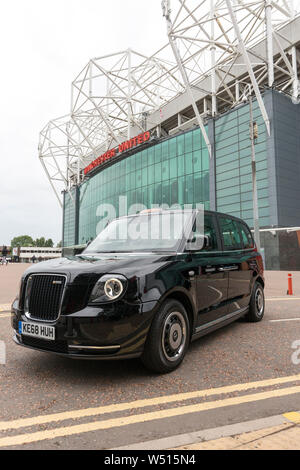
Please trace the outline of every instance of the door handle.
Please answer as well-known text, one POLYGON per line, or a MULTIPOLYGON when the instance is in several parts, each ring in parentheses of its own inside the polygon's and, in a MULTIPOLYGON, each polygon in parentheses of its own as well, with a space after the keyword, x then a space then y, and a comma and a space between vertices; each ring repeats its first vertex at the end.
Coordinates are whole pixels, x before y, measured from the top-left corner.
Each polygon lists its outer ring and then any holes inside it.
POLYGON ((227 267, 223 267, 219 268, 220 273, 221 272, 224 272, 235 271, 239 269, 238 266, 225 266, 227 267))

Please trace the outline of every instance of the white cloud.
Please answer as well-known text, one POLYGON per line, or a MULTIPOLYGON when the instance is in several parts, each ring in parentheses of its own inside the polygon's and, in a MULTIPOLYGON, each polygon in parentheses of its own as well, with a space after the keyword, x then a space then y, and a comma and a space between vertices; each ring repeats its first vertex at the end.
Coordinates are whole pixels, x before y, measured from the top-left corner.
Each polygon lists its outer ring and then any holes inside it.
POLYGON ((61 210, 39 161, 37 149, 39 132, 50 119, 68 114, 70 106, 70 83, 84 67, 90 58, 125 49, 129 47, 150 55, 166 42, 165 25, 161 15, 161 0, 111 0, 107 2, 102 0, 15 0, 10 2, 2 2, 0 37, 1 50, 0 99, 0 127, 1 131, 0 148, 1 177, 0 182, 0 245, 9 243, 14 236, 28 234, 34 237, 43 236, 59 241, 61 237, 61 210))

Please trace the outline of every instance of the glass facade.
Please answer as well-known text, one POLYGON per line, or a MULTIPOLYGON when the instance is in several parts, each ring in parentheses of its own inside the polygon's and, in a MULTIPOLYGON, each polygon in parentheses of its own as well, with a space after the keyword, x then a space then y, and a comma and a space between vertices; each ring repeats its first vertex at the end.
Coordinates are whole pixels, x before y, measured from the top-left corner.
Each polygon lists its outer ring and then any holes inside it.
POLYGON ((76 192, 74 189, 71 193, 65 192, 64 195, 64 206, 63 227, 63 247, 74 246, 76 243, 76 192))
POLYGON ((142 204, 148 208, 154 205, 168 204, 168 206, 190 204, 194 207, 198 203, 203 203, 209 210, 209 154, 200 129, 195 129, 152 146, 145 150, 136 153, 102 170, 81 185, 79 199, 79 235, 78 240, 79 244, 84 244, 97 236, 97 226, 101 218, 97 214, 97 208, 103 204, 112 204, 116 209, 116 215, 119 216, 119 196, 126 196, 128 209, 135 204, 142 204))
MULTIPOLYGON (((127 196, 127 208, 139 203, 148 208, 154 205, 180 205, 191 204, 194 208, 197 203, 203 203, 208 210, 210 206, 210 161, 209 154, 200 129, 195 129, 151 146, 105 168, 84 182, 79 189, 78 224, 79 228, 78 239, 75 234, 76 222, 76 213, 73 202, 68 193, 65 196, 64 227, 64 246, 74 245, 76 240, 79 244, 85 244, 96 237, 103 214, 97 215, 98 207, 107 204, 113 205, 116 211, 116 217, 120 215, 119 196, 127 196)), ((251 147, 249 131, 249 105, 247 104, 229 112, 208 124, 215 127, 216 189, 216 205, 218 211, 236 216, 246 221, 251 228, 253 225, 251 147)), ((260 226, 265 227, 270 226, 269 207, 267 144, 267 132, 257 102, 254 100, 253 107, 254 118, 259 128, 259 136, 255 148, 256 152, 260 226)))
MULTIPOLYGON (((215 161, 210 158, 199 128, 167 139, 103 168, 96 174, 83 182, 79 188, 73 190, 73 200, 66 192, 64 202, 64 248, 79 244, 85 244, 96 237, 103 214, 97 215, 98 208, 105 204, 112 204, 116 209, 115 217, 119 215, 119 196, 126 196, 128 209, 131 205, 140 204, 149 208, 154 205, 188 204, 194 206, 198 203, 204 204, 206 208, 215 207, 217 211, 243 219, 252 229, 253 225, 252 175, 251 142, 249 132, 250 117, 249 104, 244 104, 213 120, 208 120, 207 131, 214 144, 215 161)), ((259 135, 255 147, 257 167, 257 176, 260 228, 281 227, 298 227, 300 194, 298 182, 299 158, 299 133, 296 132, 299 119, 299 108, 293 104, 289 98, 274 91, 267 91, 262 95, 271 123, 271 134, 269 138, 257 101, 253 99, 253 109, 254 119, 258 125, 259 135)), ((261 235, 261 243, 265 256, 267 269, 287 269, 291 266, 299 270, 300 236, 298 231, 291 232, 284 230, 278 232, 262 230, 261 235)))
MULTIPOLYGON (((216 121, 215 126, 216 160, 216 188, 217 210, 241 218, 246 221, 249 226, 253 227, 252 173, 251 144, 250 140, 249 117, 249 105, 245 105, 221 117, 216 121)), ((269 204, 267 146, 267 131, 256 100, 253 104, 254 120, 257 122, 259 130, 259 137, 255 145, 257 168, 257 179, 259 206, 260 227, 267 227, 270 225, 269 212, 269 204)))
POLYGON ((266 268, 269 270, 300 271, 300 230, 291 231, 284 229, 275 232, 270 229, 270 231, 265 231, 261 233, 261 243, 264 248, 264 252, 266 264, 266 268))

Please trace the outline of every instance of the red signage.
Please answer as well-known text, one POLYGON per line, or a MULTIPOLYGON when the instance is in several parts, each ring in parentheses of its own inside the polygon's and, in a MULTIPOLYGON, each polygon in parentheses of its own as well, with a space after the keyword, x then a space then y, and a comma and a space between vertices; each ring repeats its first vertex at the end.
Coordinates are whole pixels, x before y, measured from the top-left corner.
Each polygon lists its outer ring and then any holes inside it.
POLYGON ((113 149, 108 151, 104 154, 100 156, 87 167, 84 170, 84 174, 86 175, 94 169, 99 166, 113 158, 118 154, 125 152, 146 142, 149 141, 151 136, 149 131, 146 132, 135 137, 119 145, 118 149, 113 149))

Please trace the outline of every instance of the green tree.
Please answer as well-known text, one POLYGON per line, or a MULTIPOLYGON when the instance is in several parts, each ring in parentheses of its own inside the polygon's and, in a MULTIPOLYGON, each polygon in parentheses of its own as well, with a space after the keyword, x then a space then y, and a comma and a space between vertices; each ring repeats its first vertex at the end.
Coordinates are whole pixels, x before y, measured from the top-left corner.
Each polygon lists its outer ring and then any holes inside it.
POLYGON ((57 243, 57 248, 62 248, 62 241, 58 242, 60 243, 57 243))
POLYGON ((14 238, 11 242, 11 246, 12 248, 17 247, 30 247, 35 246, 35 244, 33 240, 30 236, 26 235, 22 235, 24 236, 19 236, 14 238))
POLYGON ((35 246, 38 247, 45 247, 46 245, 46 241, 44 237, 42 237, 35 240, 35 246))
POLYGON ((53 248, 54 247, 54 243, 52 239, 48 239, 45 243, 45 247, 53 248))

